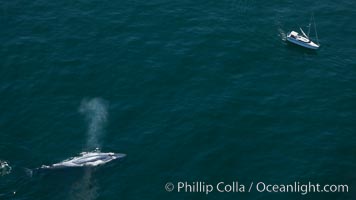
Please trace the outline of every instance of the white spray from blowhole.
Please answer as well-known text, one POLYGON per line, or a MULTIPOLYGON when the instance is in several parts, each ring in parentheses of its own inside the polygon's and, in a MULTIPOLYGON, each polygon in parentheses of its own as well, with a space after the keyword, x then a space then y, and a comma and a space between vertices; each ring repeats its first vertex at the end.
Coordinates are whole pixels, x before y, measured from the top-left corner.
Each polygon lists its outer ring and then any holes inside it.
MULTIPOLYGON (((81 103, 79 108, 79 112, 84 115, 88 123, 87 137, 87 141, 86 148, 91 151, 95 151, 100 150, 101 145, 100 141, 104 133, 104 129, 108 119, 108 103, 104 100, 100 98, 94 98, 92 99, 84 99, 81 103)), ((74 200, 82 199, 89 200, 93 200, 97 199, 99 187, 95 181, 92 176, 93 170, 92 168, 85 168, 84 174, 82 178, 72 185, 69 195, 70 195, 69 199, 74 200)))
POLYGON ((106 101, 100 98, 95 98, 91 99, 84 99, 81 103, 79 110, 80 113, 84 115, 87 121, 88 121, 87 140, 86 148, 90 149, 92 150, 96 148, 100 148, 100 141, 104 133, 104 128, 107 123, 108 118, 107 103, 106 101))

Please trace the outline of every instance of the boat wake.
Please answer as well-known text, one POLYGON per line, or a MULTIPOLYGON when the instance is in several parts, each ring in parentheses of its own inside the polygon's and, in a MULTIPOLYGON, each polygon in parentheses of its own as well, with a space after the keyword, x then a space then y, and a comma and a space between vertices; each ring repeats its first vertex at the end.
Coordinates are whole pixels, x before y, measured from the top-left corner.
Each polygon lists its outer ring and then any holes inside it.
POLYGON ((278 28, 279 35, 278 33, 278 36, 282 39, 280 40, 286 41, 287 39, 287 37, 285 31, 284 32, 282 28, 278 28))
POLYGON ((284 16, 280 13, 277 12, 274 18, 274 22, 275 26, 276 27, 278 32, 278 36, 280 37, 282 41, 286 41, 287 39, 287 35, 286 31, 283 30, 284 24, 283 25, 283 20, 284 16))
POLYGON ((4 176, 11 173, 12 168, 11 167, 6 161, 1 161, 0 159, 0 176, 4 176))

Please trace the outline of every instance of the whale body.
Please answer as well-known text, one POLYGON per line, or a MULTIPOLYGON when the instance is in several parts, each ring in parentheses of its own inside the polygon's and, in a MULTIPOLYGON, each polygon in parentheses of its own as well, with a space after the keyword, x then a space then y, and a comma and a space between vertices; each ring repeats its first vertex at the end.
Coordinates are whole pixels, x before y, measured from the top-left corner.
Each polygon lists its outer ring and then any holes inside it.
POLYGON ((81 167, 92 167, 105 164, 113 160, 119 159, 124 157, 127 155, 120 153, 116 153, 108 152, 110 153, 94 152, 84 152, 79 155, 81 156, 71 158, 58 163, 53 164, 48 166, 49 165, 44 165, 37 169, 55 169, 62 168, 81 167))

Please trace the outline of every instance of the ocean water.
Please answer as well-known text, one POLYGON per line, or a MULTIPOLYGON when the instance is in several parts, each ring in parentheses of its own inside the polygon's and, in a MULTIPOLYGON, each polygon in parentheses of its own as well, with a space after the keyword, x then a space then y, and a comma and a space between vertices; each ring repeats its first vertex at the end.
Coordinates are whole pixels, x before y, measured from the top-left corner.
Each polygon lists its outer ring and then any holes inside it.
POLYGON ((356 59, 356 1, 277 1, 233 0, 211 1, 162 0, 140 1, 76 1, 14 0, 0 2, 0 61, 0 163, 0 199, 22 200, 63 199, 107 200, 114 199, 293 199, 351 200, 356 198, 356 59), (192 183, 198 181, 213 184, 222 181, 228 183, 237 181, 241 184, 262 182, 274 184, 289 184, 295 182, 329 184, 347 184, 350 192, 300 194, 290 193, 247 192, 243 193, 210 193, 165 191, 167 181, 175 184, 180 181, 192 183), (26 171, 45 165, 53 164, 99 147, 103 152, 118 152, 128 154, 125 159, 92 168, 62 170, 28 175, 26 171), (286 32, 308 25, 312 12, 315 17, 321 49, 311 52, 285 43, 286 32))

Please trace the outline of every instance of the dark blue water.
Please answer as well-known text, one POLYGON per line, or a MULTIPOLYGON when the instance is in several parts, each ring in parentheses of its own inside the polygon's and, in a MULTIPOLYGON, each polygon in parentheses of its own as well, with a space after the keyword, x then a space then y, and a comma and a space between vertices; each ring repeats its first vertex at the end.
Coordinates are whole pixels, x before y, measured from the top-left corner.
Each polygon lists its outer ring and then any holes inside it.
POLYGON ((352 1, 269 1, 265 2, 241 0, 207 1, 72 1, 17 0, 0 2, 0 61, 0 160, 8 162, 12 169, 2 172, 0 179, 0 199, 196 199, 355 199, 356 175, 356 126, 355 122, 356 98, 356 22, 356 3, 352 1), (298 181, 302 183, 347 184, 350 192, 312 193, 303 196, 299 193, 261 193, 256 191, 241 193, 212 193, 166 192, 165 183, 178 181, 215 183, 237 181, 247 185, 261 181, 273 184, 288 184, 298 181), (92 168, 60 170, 27 176, 25 168, 34 168, 59 162, 98 147, 104 152, 120 152, 128 155, 125 159, 92 168), (306 26, 312 13, 315 17, 321 48, 317 51, 310 51, 285 43, 286 32, 306 26))

